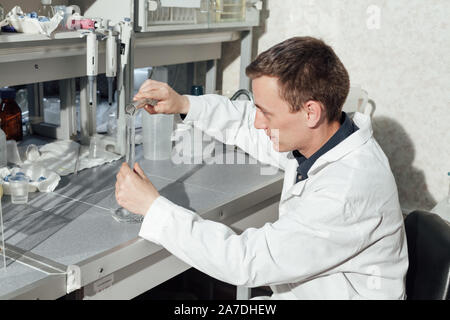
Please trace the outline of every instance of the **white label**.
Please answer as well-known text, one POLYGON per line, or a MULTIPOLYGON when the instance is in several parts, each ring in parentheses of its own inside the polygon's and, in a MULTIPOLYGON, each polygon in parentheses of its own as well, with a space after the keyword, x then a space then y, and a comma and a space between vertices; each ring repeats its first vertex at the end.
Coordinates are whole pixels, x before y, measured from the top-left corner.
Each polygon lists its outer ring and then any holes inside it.
POLYGON ((112 285, 114 281, 114 275, 112 274, 109 275, 97 281, 93 284, 93 289, 95 293, 96 294, 112 286, 112 285))
POLYGON ((161 6, 164 7, 175 7, 194 8, 200 8, 201 0, 161 0, 161 6))

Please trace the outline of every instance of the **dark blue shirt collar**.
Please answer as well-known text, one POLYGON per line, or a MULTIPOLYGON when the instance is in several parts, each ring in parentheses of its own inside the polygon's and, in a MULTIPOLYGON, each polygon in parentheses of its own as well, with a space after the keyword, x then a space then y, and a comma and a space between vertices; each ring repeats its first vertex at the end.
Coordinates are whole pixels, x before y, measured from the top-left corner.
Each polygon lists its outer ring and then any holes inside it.
POLYGON ((345 139, 353 133, 359 129, 356 125, 348 116, 345 112, 342 112, 341 121, 340 120, 341 126, 337 131, 325 144, 308 159, 301 154, 298 150, 293 151, 293 155, 296 159, 299 165, 297 169, 297 182, 308 178, 308 172, 309 170, 318 158, 336 146, 345 139))

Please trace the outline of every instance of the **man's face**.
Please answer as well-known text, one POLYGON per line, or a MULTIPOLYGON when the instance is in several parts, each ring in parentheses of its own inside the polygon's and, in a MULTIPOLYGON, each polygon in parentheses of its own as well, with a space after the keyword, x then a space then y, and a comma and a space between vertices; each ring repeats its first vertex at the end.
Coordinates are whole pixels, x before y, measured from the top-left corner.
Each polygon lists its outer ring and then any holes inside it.
POLYGON ((252 80, 252 85, 255 103, 257 110, 254 125, 256 129, 264 129, 266 134, 270 137, 275 150, 281 152, 292 151, 297 149, 301 149, 302 141, 307 141, 309 132, 306 125, 305 115, 303 108, 296 112, 291 112, 289 104, 279 96, 279 91, 278 78, 274 77, 263 76, 252 80))

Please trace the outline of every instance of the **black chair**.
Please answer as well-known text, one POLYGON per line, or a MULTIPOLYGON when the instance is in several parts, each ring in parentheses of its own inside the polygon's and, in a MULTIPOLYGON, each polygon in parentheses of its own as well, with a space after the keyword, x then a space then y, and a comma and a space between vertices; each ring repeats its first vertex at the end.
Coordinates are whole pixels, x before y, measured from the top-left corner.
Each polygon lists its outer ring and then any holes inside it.
POLYGON ((449 300, 450 266, 450 225, 438 215, 422 211, 415 211, 406 216, 405 225, 407 239, 409 260, 409 267, 406 279, 406 294, 408 300, 449 300))

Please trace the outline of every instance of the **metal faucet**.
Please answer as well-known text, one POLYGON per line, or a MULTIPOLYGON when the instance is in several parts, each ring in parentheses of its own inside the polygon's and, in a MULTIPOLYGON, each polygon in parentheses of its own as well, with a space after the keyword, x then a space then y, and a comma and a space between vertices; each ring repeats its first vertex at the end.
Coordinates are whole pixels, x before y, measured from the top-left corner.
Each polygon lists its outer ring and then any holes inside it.
POLYGON ((253 103, 254 103, 253 95, 249 90, 245 89, 241 89, 234 93, 233 96, 229 99, 233 101, 236 100, 237 100, 238 97, 242 95, 245 95, 248 99, 249 100, 253 103))

